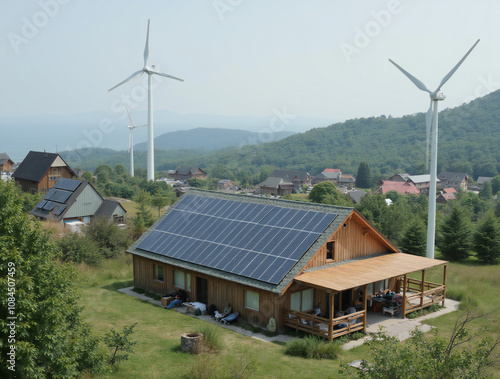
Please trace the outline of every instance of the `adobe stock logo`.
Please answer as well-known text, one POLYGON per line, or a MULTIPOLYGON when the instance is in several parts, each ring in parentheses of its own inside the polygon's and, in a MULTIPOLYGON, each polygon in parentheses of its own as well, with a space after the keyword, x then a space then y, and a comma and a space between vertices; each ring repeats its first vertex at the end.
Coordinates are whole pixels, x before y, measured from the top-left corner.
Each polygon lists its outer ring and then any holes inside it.
POLYGON ((22 17, 21 21, 22 25, 19 34, 10 31, 7 35, 9 41, 16 54, 20 51, 19 49, 21 45, 27 45, 31 40, 37 36, 40 30, 46 26, 50 20, 57 16, 60 10, 60 5, 64 5, 70 2, 70 0, 39 0, 37 3, 41 8, 30 17, 22 17))
POLYGON ((359 55, 363 49, 369 46, 373 39, 379 36, 385 28, 387 28, 393 20, 393 16, 402 13, 403 7, 399 0, 390 0, 387 4, 386 8, 378 11, 372 10, 370 11, 371 19, 365 23, 363 28, 356 27, 354 30, 355 34, 352 43, 344 42, 340 43, 340 48, 347 62, 350 63, 354 54, 359 55))

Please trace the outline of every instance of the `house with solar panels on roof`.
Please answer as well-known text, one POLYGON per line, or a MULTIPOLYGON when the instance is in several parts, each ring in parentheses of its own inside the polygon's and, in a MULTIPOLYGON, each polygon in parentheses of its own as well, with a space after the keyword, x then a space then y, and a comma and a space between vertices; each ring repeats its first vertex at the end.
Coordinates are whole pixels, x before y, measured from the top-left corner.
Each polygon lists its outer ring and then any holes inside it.
MULTIPOLYGON (((264 328, 273 317, 279 329, 290 327, 329 339, 365 329, 370 311, 383 310, 373 297, 378 291, 389 289, 397 293, 402 302, 398 310, 403 317, 410 312, 438 302, 444 303, 446 271, 446 262, 402 253, 358 212, 352 208, 197 190, 190 190, 126 251, 133 255, 134 286, 163 295, 180 288, 187 292, 190 300, 215 305, 221 310, 228 301, 240 317, 253 324, 264 328), (425 280, 425 270, 436 266, 443 266, 443 284, 432 283, 425 280), (408 273, 421 272, 421 279, 409 278, 408 273), (355 302, 357 311, 345 313, 355 302)), ((398 312, 393 307, 388 309, 391 315, 398 312)))
POLYGON ((99 218, 104 218, 117 223, 122 223, 127 212, 119 202, 110 200, 104 199, 94 187, 87 181, 60 178, 30 213, 30 215, 40 220, 50 220, 63 223, 68 226, 87 224, 93 220, 99 218))

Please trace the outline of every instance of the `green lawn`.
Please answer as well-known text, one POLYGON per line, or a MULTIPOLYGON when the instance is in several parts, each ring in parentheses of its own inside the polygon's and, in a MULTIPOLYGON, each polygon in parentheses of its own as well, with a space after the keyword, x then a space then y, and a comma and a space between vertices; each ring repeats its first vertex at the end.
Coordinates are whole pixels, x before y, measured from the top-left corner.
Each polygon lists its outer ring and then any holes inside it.
MULTIPOLYGON (((253 339, 221 328, 224 347, 222 351, 208 358, 187 355, 180 352, 180 337, 182 333, 196 331, 206 324, 201 320, 173 311, 169 311, 132 297, 119 293, 117 289, 132 285, 132 271, 131 256, 126 256, 121 259, 107 262, 100 268, 79 267, 77 286, 82 293, 81 304, 84 308, 83 314, 86 321, 92 324, 95 331, 102 336, 112 328, 122 331, 123 326, 138 322, 131 339, 138 342, 134 349, 134 353, 113 372, 105 373, 99 377, 133 378, 201 377, 193 374, 192 370, 197 367, 208 379, 210 371, 225 370, 212 377, 236 377, 237 369, 253 363, 252 378, 322 378, 327 377, 342 378, 338 373, 339 361, 321 360, 309 360, 284 355, 282 346, 253 339)), ((460 291, 476 300, 479 307, 487 311, 500 308, 500 298, 496 293, 500 280, 500 266, 489 266, 450 264, 448 270, 448 283, 451 291, 460 291)), ((447 333, 456 317, 456 312, 428 321, 441 329, 443 334, 447 333)), ((362 346, 342 354, 342 359, 348 362, 362 358, 368 358, 368 349, 362 346)), ((442 269, 428 275, 428 279, 432 280, 433 275, 442 275, 442 269)), ((496 368, 495 373, 500 376, 500 369, 496 368)), ((483 323, 474 326, 479 328, 483 323)))

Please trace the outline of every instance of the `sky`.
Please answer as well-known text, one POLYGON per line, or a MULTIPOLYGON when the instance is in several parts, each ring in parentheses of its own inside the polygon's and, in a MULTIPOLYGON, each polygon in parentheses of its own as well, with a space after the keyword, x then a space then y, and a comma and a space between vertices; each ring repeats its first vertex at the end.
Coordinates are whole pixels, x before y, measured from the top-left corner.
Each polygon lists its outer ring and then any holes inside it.
POLYGON ((147 24, 151 18, 149 62, 164 72, 183 78, 184 82, 161 78, 155 81, 154 112, 184 117, 197 128, 197 119, 188 115, 214 115, 273 121, 278 117, 288 130, 300 131, 349 119, 385 115, 399 116, 427 111, 429 96, 418 89, 389 62, 389 57, 434 90, 442 79, 479 38, 480 43, 442 90, 447 97, 440 108, 454 107, 500 88, 500 30, 498 26, 500 2, 453 0, 432 1, 270 0, 166 0, 136 1, 58 0, 14 1, 0 0, 0 71, 0 120, 29 120, 30 125, 19 129, 20 138, 36 128, 37 120, 71 123, 97 111, 100 116, 82 127, 89 131, 99 130, 112 139, 129 139, 125 129, 106 130, 106 117, 117 117, 125 123, 124 105, 128 104, 139 122, 144 121, 147 104, 145 76, 135 79, 111 92, 107 90, 142 67, 147 24))

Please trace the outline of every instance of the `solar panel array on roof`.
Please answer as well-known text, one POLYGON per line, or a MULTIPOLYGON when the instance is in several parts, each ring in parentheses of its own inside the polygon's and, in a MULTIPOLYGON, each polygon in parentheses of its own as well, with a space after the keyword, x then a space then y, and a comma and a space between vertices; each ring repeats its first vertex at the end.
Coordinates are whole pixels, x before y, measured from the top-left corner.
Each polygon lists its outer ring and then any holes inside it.
POLYGON ((66 206, 57 206, 59 207, 55 209, 53 213, 54 215, 59 216, 66 208, 66 206))
POLYGON ((43 207, 44 210, 50 211, 54 208, 55 204, 55 203, 51 201, 47 201, 43 207))
POLYGON ((70 197, 73 192, 65 190, 55 188, 51 188, 48 192, 44 199, 57 202, 60 203, 65 203, 69 197, 70 197))
POLYGON ((44 205, 48 202, 46 200, 42 200, 37 206, 38 209, 43 209, 44 205))
POLYGON ((83 181, 70 179, 63 178, 59 178, 57 182, 55 183, 54 188, 56 188, 73 192, 82 182, 83 181))
POLYGON ((337 217, 335 214, 287 208, 276 206, 189 195, 185 195, 137 247, 147 251, 273 284, 278 284, 333 220, 337 217))

